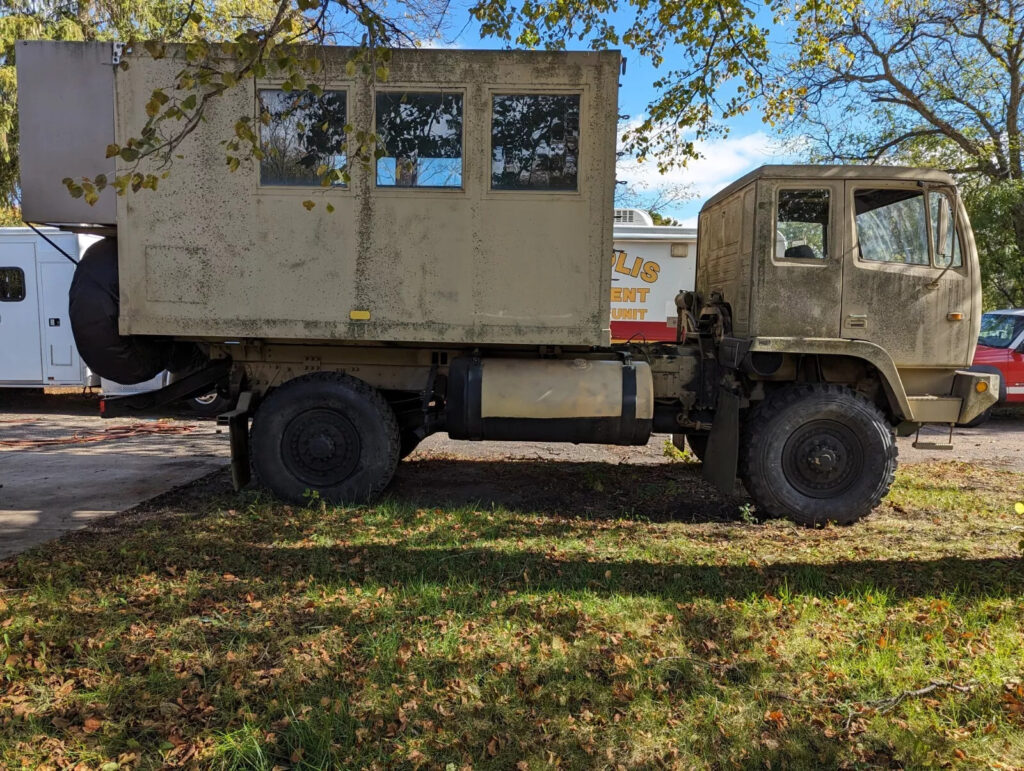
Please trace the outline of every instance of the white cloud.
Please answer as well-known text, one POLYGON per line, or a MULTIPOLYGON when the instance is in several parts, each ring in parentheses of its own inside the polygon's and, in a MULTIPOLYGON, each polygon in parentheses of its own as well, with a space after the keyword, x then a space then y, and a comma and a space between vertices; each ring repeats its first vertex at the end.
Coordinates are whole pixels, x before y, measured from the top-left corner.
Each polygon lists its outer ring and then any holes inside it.
MULTIPOLYGON (((674 167, 663 174, 659 173, 656 162, 649 159, 642 164, 633 159, 621 159, 617 166, 617 180, 647 191, 655 191, 687 185, 696 198, 689 205, 668 207, 678 216, 684 209, 692 209, 695 202, 706 199, 744 174, 765 163, 784 163, 792 158, 777 140, 761 130, 743 135, 731 135, 724 138, 695 143, 700 158, 691 161, 684 167, 674 167)), ((685 225, 695 226, 696 217, 683 219, 685 225)))

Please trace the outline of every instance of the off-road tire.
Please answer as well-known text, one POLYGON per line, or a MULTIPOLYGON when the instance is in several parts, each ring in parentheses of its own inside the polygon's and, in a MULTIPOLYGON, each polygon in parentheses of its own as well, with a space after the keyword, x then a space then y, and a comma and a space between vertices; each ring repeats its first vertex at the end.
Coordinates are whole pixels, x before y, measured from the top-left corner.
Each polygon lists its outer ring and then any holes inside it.
POLYGON ((708 440, 708 434, 673 434, 673 443, 676 448, 681 451, 689 450, 702 464, 705 458, 708 440))
POLYGON ((898 450, 891 426, 877 406, 847 387, 828 384, 803 384, 787 387, 771 395, 754 409, 746 422, 740 456, 740 477, 762 514, 787 518, 808 526, 819 526, 830 522, 848 526, 870 513, 888 493, 896 471, 898 450))
POLYGON ((253 419, 251 453, 258 480, 280 498, 295 503, 304 503, 310 491, 314 491, 329 503, 349 504, 366 502, 382 492, 393 477, 399 458, 400 437, 397 421, 391 407, 379 392, 361 380, 337 372, 316 372, 296 378, 275 389, 260 405, 253 419))

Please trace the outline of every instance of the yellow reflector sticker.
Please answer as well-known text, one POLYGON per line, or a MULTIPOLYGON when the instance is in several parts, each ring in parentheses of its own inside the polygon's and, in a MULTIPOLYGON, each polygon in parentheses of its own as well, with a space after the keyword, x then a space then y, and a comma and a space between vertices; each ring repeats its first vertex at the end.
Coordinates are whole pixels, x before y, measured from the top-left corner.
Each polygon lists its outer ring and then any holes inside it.
POLYGON ((988 390, 988 383, 985 381, 979 381, 976 385, 976 390, 978 393, 982 393, 988 390))
POLYGON ((366 310, 351 310, 349 316, 351 320, 357 320, 362 321, 369 320, 371 316, 370 311, 366 310))

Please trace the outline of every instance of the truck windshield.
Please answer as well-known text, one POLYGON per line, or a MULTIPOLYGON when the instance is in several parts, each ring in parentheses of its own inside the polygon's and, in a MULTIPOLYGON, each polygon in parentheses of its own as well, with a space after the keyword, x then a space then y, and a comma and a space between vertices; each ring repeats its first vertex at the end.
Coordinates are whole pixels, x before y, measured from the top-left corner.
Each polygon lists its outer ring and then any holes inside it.
POLYGON ((979 344, 995 348, 1009 348, 1024 330, 1024 316, 995 313, 985 313, 982 317, 979 339, 979 344))

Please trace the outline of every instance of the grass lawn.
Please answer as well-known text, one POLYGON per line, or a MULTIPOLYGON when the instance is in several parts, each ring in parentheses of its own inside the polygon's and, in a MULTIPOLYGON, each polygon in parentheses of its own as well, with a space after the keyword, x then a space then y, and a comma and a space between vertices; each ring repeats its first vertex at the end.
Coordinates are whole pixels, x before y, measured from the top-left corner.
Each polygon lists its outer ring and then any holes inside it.
MULTIPOLYGON (((956 463, 905 466, 887 503, 858 526, 810 531, 780 521, 758 523, 734 507, 730 516, 639 517, 635 500, 614 511, 577 515, 576 494, 596 486, 657 498, 650 467, 531 464, 531 484, 565 491, 561 506, 421 506, 406 497, 363 508, 287 507, 252 494, 225 494, 223 477, 107 527, 33 550, 0 567, 0 767, 152 768, 177 765, 221 768, 723 768, 1024 767, 1024 518, 1013 507, 1024 495, 1024 476, 956 463)), ((700 485, 694 465, 682 462, 657 467, 681 490, 700 485)))

